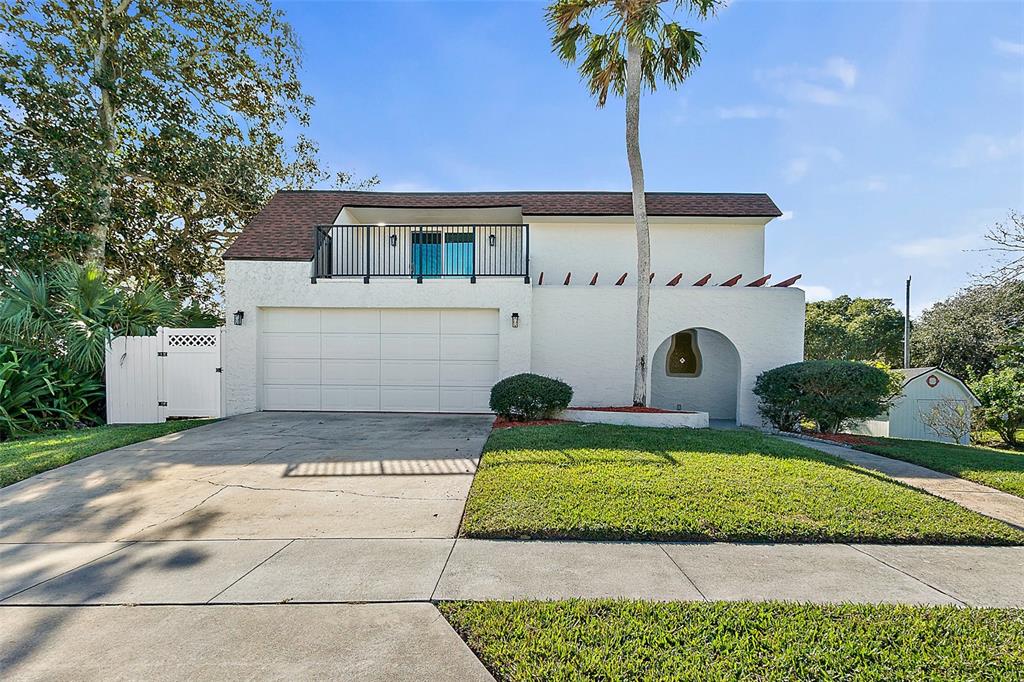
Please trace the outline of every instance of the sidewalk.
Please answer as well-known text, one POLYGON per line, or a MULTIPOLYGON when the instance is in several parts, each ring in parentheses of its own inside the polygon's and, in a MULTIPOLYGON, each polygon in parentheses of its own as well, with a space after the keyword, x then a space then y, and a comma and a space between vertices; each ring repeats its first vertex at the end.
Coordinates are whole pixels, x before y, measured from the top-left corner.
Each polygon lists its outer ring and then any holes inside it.
POLYGON ((910 463, 846 447, 803 438, 793 438, 778 436, 784 440, 811 448, 842 459, 858 466, 880 472, 906 485, 923 490, 938 497, 949 500, 971 510, 1020 528, 1024 530, 1024 499, 996 489, 910 463))
POLYGON ((1024 607, 1024 547, 915 546, 831 544, 642 543, 425 539, 317 539, 269 541, 174 541, 90 544, 0 545, 0 612, 16 606, 270 604, 283 603, 418 602, 449 600, 624 598, 659 600, 789 600, 813 602, 940 604, 986 607, 1024 607))

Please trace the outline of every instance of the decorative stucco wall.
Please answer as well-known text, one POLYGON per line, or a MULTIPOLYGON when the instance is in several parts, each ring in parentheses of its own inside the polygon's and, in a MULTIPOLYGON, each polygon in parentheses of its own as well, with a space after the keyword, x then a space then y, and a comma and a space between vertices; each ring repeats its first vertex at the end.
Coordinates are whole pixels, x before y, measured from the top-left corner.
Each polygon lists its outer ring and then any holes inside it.
MULTIPOLYGON (((575 406, 612 406, 632 404, 635 335, 635 287, 569 286, 533 287, 533 371, 562 378, 575 388, 575 406)), ((740 360, 738 422, 749 425, 761 424, 752 390, 757 375, 767 369, 803 359, 804 292, 796 288, 658 287, 652 289, 649 340, 651 357, 664 340, 676 332, 691 328, 706 328, 721 333, 736 347, 740 360)))

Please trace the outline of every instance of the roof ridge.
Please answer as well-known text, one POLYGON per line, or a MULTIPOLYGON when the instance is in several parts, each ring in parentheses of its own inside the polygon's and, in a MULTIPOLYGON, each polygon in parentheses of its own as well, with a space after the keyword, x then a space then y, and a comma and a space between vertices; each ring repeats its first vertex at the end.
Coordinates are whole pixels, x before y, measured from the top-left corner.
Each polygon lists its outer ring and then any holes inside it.
MULTIPOLYGON (((631 195, 631 190, 509 190, 487 191, 411 191, 376 190, 305 189, 280 189, 275 192, 279 194, 287 193, 291 194, 302 193, 381 195, 424 196, 434 196, 439 195, 454 196, 491 195, 495 196, 508 195, 561 195, 580 194, 603 195, 631 195)), ((768 192, 719 192, 646 190, 644 194, 655 194, 665 196, 768 196, 768 192)))

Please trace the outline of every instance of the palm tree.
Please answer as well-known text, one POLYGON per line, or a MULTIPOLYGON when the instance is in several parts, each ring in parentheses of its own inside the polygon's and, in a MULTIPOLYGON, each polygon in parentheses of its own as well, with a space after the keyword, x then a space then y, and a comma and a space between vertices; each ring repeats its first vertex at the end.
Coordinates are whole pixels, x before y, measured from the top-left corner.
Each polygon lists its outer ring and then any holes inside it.
POLYGON ((155 283, 131 287, 110 285, 101 269, 93 264, 83 265, 68 261, 53 264, 46 274, 11 268, 7 283, 0 283, 0 349, 7 347, 21 353, 37 354, 48 359, 57 359, 78 372, 97 373, 103 368, 106 346, 112 336, 152 334, 158 326, 170 326, 182 320, 181 304, 174 293, 155 283))
POLYGON ((580 57, 579 71, 600 108, 604 106, 610 89, 617 96, 625 95, 626 130, 626 149, 632 183, 632 201, 638 248, 636 356, 633 403, 636 407, 646 405, 647 394, 648 325, 650 290, 650 239, 645 197, 643 168, 639 142, 639 110, 641 89, 645 86, 653 92, 659 80, 670 87, 678 86, 701 61, 702 44, 700 34, 669 19, 672 12, 685 11, 702 19, 712 15, 723 0, 557 0, 547 7, 546 16, 553 34, 552 43, 554 50, 563 61, 572 64, 580 57), (590 28, 590 23, 597 12, 602 32, 590 28))

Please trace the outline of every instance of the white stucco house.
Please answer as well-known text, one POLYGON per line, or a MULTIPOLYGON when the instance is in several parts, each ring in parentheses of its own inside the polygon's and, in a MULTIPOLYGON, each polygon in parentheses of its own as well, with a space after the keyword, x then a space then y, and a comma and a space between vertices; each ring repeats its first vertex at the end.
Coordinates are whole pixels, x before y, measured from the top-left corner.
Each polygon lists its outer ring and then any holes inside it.
MULTIPOLYGON (((631 404, 635 340, 636 246, 629 192, 569 192, 393 193, 388 192, 299 191, 278 193, 226 251, 224 378, 226 414, 271 410, 487 412, 490 387, 501 377, 529 371, 560 378, 574 386, 576 406, 622 406, 631 404)), ((760 371, 803 359, 804 292, 764 272, 765 226, 781 212, 766 194, 648 193, 654 271, 650 315, 650 404, 655 407, 708 412, 711 418, 760 424, 751 388, 760 371)))
POLYGON ((895 370, 904 376, 900 394, 893 399, 887 412, 875 419, 856 423, 850 426, 847 431, 854 434, 943 442, 954 442, 954 437, 949 433, 929 427, 927 416, 935 410, 945 410, 956 409, 962 411, 965 430, 958 442, 963 445, 970 445, 969 435, 972 411, 980 405, 980 401, 961 379, 937 367, 924 367, 895 370))

